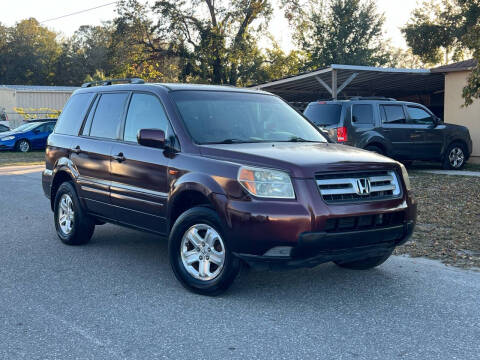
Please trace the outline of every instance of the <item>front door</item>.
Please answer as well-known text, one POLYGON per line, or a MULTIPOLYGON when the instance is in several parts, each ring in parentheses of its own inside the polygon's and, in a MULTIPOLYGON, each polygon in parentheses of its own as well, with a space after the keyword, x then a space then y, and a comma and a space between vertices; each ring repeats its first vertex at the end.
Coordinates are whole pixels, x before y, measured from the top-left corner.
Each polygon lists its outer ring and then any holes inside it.
POLYGON ((443 142, 443 131, 444 126, 437 127, 436 122, 433 115, 426 110, 419 106, 409 105, 407 107, 408 118, 407 122, 413 127, 415 128, 416 132, 422 135, 421 143, 418 147, 416 159, 421 160, 436 160, 440 158, 443 142))
POLYGON ((118 92, 116 93, 105 93, 98 96, 89 114, 81 135, 73 141, 70 157, 78 173, 79 195, 83 200, 89 212, 108 218, 114 218, 114 212, 110 203, 110 157, 112 148, 119 136, 122 119, 124 115, 126 103, 130 92, 118 92))
POLYGON ((393 105, 387 104, 382 104, 379 108, 382 120, 382 132, 385 138, 391 142, 392 148, 391 156, 400 159, 413 159, 416 154, 418 144, 423 140, 423 133, 416 131, 406 120, 407 118, 402 104, 393 105))
POLYGON ((55 123, 51 122, 47 123, 45 123, 40 125, 33 130, 33 135, 31 139, 32 148, 38 149, 42 149, 46 147, 46 145, 47 139, 50 134, 55 126, 55 123))
POLYGON ((123 130, 122 141, 115 144, 111 152, 111 201, 116 209, 116 217, 119 221, 163 234, 167 232, 166 211, 166 206, 169 189, 167 177, 169 159, 165 154, 164 150, 142 146, 137 143, 137 134, 140 129, 160 129, 168 133, 169 123, 160 99, 154 94, 138 92, 132 94, 123 130))

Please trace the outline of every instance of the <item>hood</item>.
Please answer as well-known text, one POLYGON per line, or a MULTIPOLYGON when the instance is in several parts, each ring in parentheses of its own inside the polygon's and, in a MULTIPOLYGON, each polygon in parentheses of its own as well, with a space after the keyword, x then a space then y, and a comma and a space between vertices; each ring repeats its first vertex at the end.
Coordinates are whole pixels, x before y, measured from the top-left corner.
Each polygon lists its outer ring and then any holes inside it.
POLYGON ((328 143, 290 143, 275 143, 216 144, 200 146, 201 155, 240 164, 261 167, 272 168, 289 172, 293 177, 304 178, 313 178, 315 173, 333 171, 350 171, 384 169, 394 169, 397 165, 396 161, 384 156, 375 153, 344 145, 328 143))
POLYGON ((11 131, 1 132, 0 131, 0 136, 3 137, 14 135, 18 134, 19 133, 9 130, 11 131))

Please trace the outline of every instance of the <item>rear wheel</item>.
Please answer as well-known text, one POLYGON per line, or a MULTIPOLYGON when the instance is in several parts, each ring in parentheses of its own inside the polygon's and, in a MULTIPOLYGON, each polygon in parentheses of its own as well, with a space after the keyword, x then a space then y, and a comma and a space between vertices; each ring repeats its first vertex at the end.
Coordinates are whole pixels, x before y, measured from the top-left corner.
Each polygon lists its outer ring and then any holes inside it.
POLYGON ((452 143, 447 149, 445 157, 443 164, 444 169, 454 170, 458 170, 462 168, 465 164, 465 156, 466 152, 464 146, 459 143, 452 143))
POLYGON ((31 146, 29 142, 27 140, 23 139, 16 144, 16 150, 25 153, 30 151, 31 150, 31 146))
POLYGON ((380 147, 372 145, 370 146, 365 147, 365 150, 369 151, 374 152, 381 155, 385 155, 384 151, 380 147))
POLYGON ((382 255, 374 257, 371 257, 364 259, 348 262, 336 261, 335 264, 341 267, 356 270, 367 270, 378 266, 384 263, 391 255, 393 250, 382 255))
POLYGON ((94 220, 83 211, 74 187, 71 182, 64 182, 59 187, 55 197, 54 210, 54 218, 57 234, 61 241, 68 245, 80 245, 88 243, 92 237, 95 227, 94 220))
POLYGON ((169 239, 169 256, 173 272, 177 278, 187 289, 200 294, 213 296, 221 294, 233 283, 240 269, 240 260, 231 253, 222 223, 216 212, 210 208, 202 207, 195 207, 182 214, 176 221, 172 229, 169 239))

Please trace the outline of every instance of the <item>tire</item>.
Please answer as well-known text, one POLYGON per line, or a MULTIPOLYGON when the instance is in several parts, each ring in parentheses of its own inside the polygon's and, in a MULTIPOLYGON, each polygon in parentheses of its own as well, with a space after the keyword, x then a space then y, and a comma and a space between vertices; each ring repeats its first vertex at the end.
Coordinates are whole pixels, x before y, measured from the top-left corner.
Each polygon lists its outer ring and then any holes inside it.
POLYGON ((87 215, 82 208, 74 187, 71 182, 65 182, 60 185, 55 196, 54 211, 54 219, 57 235, 64 244, 71 245, 82 245, 89 242, 93 234, 95 227, 94 219, 87 215), (60 221, 61 217, 69 219, 70 220, 60 221))
POLYGON ((31 146, 28 140, 24 139, 22 139, 16 143, 15 148, 17 151, 25 153, 30 151, 31 150, 31 146))
POLYGON ((336 261, 335 264, 341 267, 354 270, 366 270, 371 269, 380 265, 384 263, 391 255, 393 250, 382 255, 354 261, 348 262, 336 261))
POLYGON ((173 226, 169 237, 168 250, 171 267, 176 277, 184 287, 193 292, 204 295, 215 296, 220 294, 227 290, 234 281, 241 267, 241 262, 230 251, 224 225, 215 211, 206 207, 195 207, 186 211, 178 218, 173 226))
POLYGON ((445 153, 443 164, 443 168, 449 170, 458 170, 462 169, 465 164, 466 154, 465 146, 459 142, 450 144, 445 153))
POLYGON ((381 155, 385 155, 384 151, 380 148, 376 146, 372 146, 374 145, 365 147, 365 150, 369 151, 374 152, 381 155))

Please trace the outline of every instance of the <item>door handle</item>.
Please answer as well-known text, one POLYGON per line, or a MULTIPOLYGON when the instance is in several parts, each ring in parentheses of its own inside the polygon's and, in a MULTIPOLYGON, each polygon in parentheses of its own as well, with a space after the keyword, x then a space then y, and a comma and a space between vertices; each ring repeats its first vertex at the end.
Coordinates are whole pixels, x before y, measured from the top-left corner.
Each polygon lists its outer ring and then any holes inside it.
POLYGON ((73 153, 78 154, 81 152, 81 149, 79 145, 78 145, 73 149, 71 150, 73 153))
POLYGON ((126 158, 123 154, 123 153, 120 152, 119 154, 113 156, 113 159, 121 163, 122 162, 126 160, 126 158))

